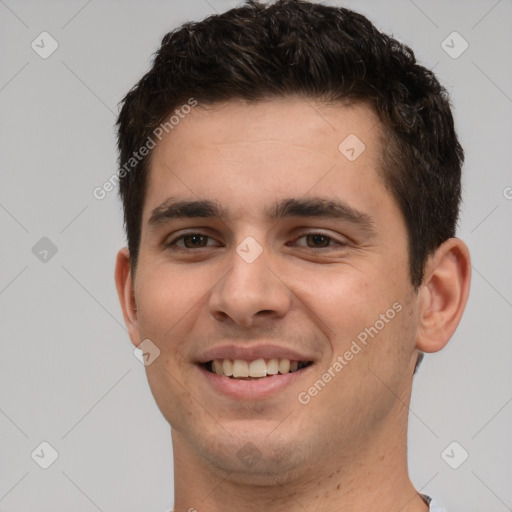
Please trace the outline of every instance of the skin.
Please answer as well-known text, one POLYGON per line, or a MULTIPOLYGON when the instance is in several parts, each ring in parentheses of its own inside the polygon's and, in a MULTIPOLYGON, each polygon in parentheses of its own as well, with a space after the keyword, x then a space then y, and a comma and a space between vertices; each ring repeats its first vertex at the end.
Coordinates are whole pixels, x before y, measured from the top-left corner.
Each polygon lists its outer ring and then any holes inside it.
POLYGON ((134 279, 127 248, 119 250, 116 267, 116 284, 130 338, 135 347, 148 338, 159 348, 160 356, 145 369, 154 398, 171 427, 175 468, 175 511, 307 511, 368 510, 417 512, 429 510, 408 477, 406 443, 407 420, 413 373, 418 351, 437 352, 448 342, 461 317, 469 292, 470 262, 467 247, 460 239, 449 239, 428 258, 423 285, 416 291, 410 281, 406 228, 402 214, 379 174, 381 123, 368 105, 325 105, 294 97, 249 104, 238 99, 192 110, 153 150, 144 209, 139 260, 134 279), (196 364, 200 351, 228 342, 240 345, 269 342, 300 351, 314 358, 314 365, 290 385, 263 399, 236 400, 213 389, 196 364), (278 200, 310 197, 341 200, 371 219, 372 231, 344 219, 296 217, 270 219, 265 212, 278 200), (226 218, 175 218, 151 230, 147 224, 153 210, 169 198, 215 200, 229 210, 226 218), (298 394, 309 389, 351 346, 351 342, 398 302, 402 309, 307 404, 299 403, 298 394), (366 148, 355 161, 349 161, 337 148, 349 134, 356 134, 366 148), (237 246, 250 235, 263 249, 256 261, 248 263, 236 252, 237 246), (236 455, 249 442, 257 453, 256 462, 250 465, 236 455), (195 239, 164 247, 178 236, 192 232, 211 237, 195 239), (329 238, 306 237, 317 232, 329 238))

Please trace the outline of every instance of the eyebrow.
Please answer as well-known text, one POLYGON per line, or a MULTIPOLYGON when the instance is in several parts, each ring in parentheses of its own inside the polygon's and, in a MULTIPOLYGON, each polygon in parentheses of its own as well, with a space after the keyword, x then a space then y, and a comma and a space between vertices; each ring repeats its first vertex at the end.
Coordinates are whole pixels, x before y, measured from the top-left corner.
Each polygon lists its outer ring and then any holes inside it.
POLYGON ((154 229, 172 219, 193 218, 216 218, 223 219, 228 217, 228 211, 219 204, 210 200, 182 200, 169 198, 152 210, 148 223, 150 229, 154 229))
MULTIPOLYGON (((273 220, 291 217, 337 219, 344 219, 370 234, 374 233, 374 221, 369 215, 354 208, 340 200, 334 200, 317 197, 283 199, 276 202, 271 208, 266 210, 267 216, 273 220)), ((154 229, 172 219, 195 218, 216 218, 220 220, 225 220, 229 218, 229 211, 217 202, 209 200, 184 200, 173 198, 169 198, 152 211, 148 223, 149 229, 154 229)))
POLYGON ((314 197, 297 199, 287 199, 277 202, 269 215, 274 219, 280 219, 293 216, 304 217, 334 219, 340 219, 345 220, 357 226, 368 233, 374 233, 374 224, 373 220, 369 215, 354 208, 343 201, 314 197))

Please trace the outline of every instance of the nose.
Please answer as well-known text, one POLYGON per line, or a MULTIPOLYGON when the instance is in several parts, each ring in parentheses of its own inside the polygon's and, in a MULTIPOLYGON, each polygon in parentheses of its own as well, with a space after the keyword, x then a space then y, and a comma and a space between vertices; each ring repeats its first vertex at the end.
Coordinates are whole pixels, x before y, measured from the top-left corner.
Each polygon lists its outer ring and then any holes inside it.
POLYGON ((216 320, 237 325, 241 327, 253 327, 273 319, 283 318, 290 309, 292 300, 292 292, 271 267, 271 256, 266 248, 252 263, 244 258, 234 250, 230 260, 231 268, 224 278, 220 280, 212 290, 209 301, 210 313, 216 320))

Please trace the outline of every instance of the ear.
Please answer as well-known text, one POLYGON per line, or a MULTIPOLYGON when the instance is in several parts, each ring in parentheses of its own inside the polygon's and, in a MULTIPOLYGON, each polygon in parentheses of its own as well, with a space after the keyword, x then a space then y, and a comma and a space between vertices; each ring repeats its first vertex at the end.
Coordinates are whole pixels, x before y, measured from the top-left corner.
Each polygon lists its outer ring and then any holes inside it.
POLYGON ((425 276, 420 290, 419 328, 418 330, 416 348, 427 353, 439 351, 446 345, 453 334, 459 322, 465 307, 469 293, 471 274, 471 264, 469 251, 465 243, 457 238, 450 238, 442 244, 428 260, 425 271, 425 276))
POLYGON ((124 318, 131 341, 137 347, 141 342, 141 338, 139 330, 137 311, 137 307, 135 301, 130 261, 130 253, 126 247, 119 250, 116 261, 115 276, 116 287, 124 318))

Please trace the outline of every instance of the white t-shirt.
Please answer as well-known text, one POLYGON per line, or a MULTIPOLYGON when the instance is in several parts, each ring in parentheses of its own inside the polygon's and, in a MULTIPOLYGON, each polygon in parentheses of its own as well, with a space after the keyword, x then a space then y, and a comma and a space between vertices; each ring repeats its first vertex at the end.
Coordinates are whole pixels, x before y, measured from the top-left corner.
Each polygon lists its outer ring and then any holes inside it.
POLYGON ((441 508, 433 499, 430 503, 430 506, 429 511, 432 512, 445 512, 445 509, 441 508))
POLYGON ((429 512, 447 512, 441 506, 436 503, 433 499, 426 495, 422 495, 425 500, 429 503, 429 512))

